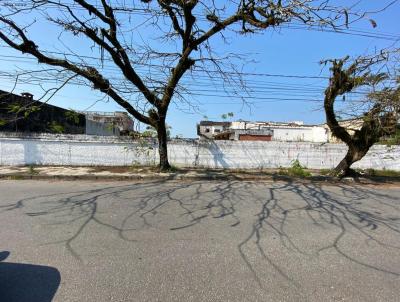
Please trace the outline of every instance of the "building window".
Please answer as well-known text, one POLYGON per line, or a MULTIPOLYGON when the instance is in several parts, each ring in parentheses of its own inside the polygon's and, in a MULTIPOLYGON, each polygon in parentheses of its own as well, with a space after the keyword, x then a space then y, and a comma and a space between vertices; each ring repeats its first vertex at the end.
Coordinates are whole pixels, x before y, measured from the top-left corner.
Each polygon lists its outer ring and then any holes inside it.
POLYGON ((216 133, 220 133, 222 131, 219 129, 215 129, 214 132, 216 133))
POLYGON ((210 131, 209 127, 208 129, 207 127, 205 130, 205 133, 209 133, 210 131))

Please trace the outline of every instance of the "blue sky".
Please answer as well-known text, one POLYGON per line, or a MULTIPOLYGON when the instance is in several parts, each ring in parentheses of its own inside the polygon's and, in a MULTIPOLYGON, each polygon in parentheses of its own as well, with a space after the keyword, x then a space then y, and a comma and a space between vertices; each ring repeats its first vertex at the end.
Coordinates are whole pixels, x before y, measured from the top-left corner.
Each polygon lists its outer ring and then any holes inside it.
MULTIPOLYGON (((245 36, 234 34, 227 34, 229 44, 224 44, 217 40, 213 41, 219 54, 223 55, 229 52, 241 53, 255 62, 245 64, 243 71, 247 73, 255 73, 264 75, 249 75, 244 78, 252 91, 245 102, 224 92, 221 82, 216 79, 214 84, 202 77, 185 81, 186 87, 195 93, 189 98, 193 104, 197 104, 195 110, 187 110, 186 106, 171 105, 167 123, 172 127, 172 134, 190 137, 196 137, 196 124, 206 116, 211 120, 220 120, 223 113, 234 112, 234 120, 238 119, 264 121, 287 121, 300 120, 310 124, 324 123, 324 114, 321 108, 322 94, 328 80, 317 78, 308 79, 283 77, 274 75, 293 75, 326 76, 330 73, 327 67, 323 68, 319 63, 322 59, 343 57, 347 55, 354 56, 370 53, 377 49, 388 47, 398 42, 385 38, 388 33, 400 39, 400 26, 399 22, 400 4, 396 3, 389 9, 371 17, 377 22, 378 26, 374 29, 368 19, 360 20, 349 29, 366 31, 375 37, 370 37, 285 28, 269 30, 262 34, 245 36)), ((72 85, 62 90, 49 102, 58 106, 80 110, 88 109, 99 111, 107 111, 122 110, 114 102, 104 100, 99 93, 87 87, 72 85)), ((0 47, 0 54, 3 71, 36 68, 37 63, 6 47, 0 47)), ((40 41, 42 46, 56 51, 61 48, 55 29, 39 22, 32 29, 32 35, 40 41)), ((98 55, 98 50, 94 50, 75 39, 66 38, 69 47, 79 54, 98 55)), ((36 95, 41 93, 40 86, 19 84, 15 92, 30 91, 36 95)), ((364 9, 376 8, 391 1, 364 1, 359 8, 364 9)), ((13 81, 4 79, 0 84, 0 89, 11 90, 13 86, 13 81)))

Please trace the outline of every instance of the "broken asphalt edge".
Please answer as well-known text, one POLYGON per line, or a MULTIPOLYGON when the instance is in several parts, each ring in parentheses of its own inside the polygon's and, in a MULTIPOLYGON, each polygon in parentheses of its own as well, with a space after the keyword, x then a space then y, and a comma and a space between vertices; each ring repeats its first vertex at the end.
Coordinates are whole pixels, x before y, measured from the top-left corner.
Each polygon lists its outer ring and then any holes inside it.
POLYGON ((298 182, 307 183, 314 182, 328 184, 341 184, 345 183, 352 184, 370 184, 374 185, 385 184, 391 184, 400 185, 400 178, 395 179, 384 177, 354 179, 350 178, 340 180, 334 177, 326 176, 297 177, 272 174, 262 174, 252 175, 236 173, 235 174, 227 173, 221 173, 217 174, 211 173, 207 173, 192 175, 177 173, 140 174, 128 175, 98 175, 94 174, 72 175, 48 175, 44 174, 40 175, 20 172, 13 174, 9 173, 5 174, 0 174, 0 180, 48 180, 71 181, 78 181, 82 180, 93 181, 154 181, 172 181, 176 180, 197 181, 274 181, 298 182))

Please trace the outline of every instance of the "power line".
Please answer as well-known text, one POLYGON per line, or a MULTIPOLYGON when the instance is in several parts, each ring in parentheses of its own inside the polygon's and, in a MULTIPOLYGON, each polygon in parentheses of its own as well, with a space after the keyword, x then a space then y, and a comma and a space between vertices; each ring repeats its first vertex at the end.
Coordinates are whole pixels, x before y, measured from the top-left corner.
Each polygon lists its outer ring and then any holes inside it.
MULTIPOLYGON (((195 82, 185 82, 182 84, 189 86, 189 89, 193 92, 213 91, 219 93, 223 92, 231 96, 236 94, 236 97, 241 98, 247 98, 258 97, 257 94, 262 94, 277 95, 281 96, 286 95, 292 96, 297 95, 302 95, 311 97, 315 97, 316 94, 321 95, 326 87, 320 86, 317 88, 305 88, 304 85, 297 85, 289 83, 265 82, 257 82, 260 84, 256 86, 250 84, 246 86, 247 90, 240 96, 235 89, 225 84, 224 85, 212 83, 212 84, 205 82, 193 81, 195 82)), ((41 81, 45 80, 49 83, 61 83, 61 80, 57 82, 53 77, 51 82, 48 78, 32 78, 24 79, 23 77, 19 80, 26 84, 32 84, 34 83, 41 84, 41 81)), ((121 85, 124 81, 124 78, 109 77, 110 81, 112 79, 122 82, 112 85, 118 89, 125 90, 129 88, 121 85)), ((6 75, 11 72, 3 72, 3 78, 10 79, 10 77, 6 75)), ((20 62, 21 57, 11 56, 4 56, 15 58, 17 62, 20 62)), ((280 75, 278 76, 291 77, 295 77, 292 75, 280 75)), ((76 85, 89 86, 85 84, 81 85, 82 82, 77 82, 76 85)), ((366 94, 362 92, 355 92, 351 94, 366 94)), ((201 94, 204 96, 212 96, 210 95, 201 94)), ((157 88, 149 86, 150 89, 157 88)), ((23 58, 23 60, 32 58, 23 58)), ((218 97, 221 95, 212 95, 218 97)), ((294 76, 297 78, 301 76, 294 76)))
MULTIPOLYGON (((290 78, 297 79, 301 78, 302 79, 329 79, 329 77, 323 76, 301 75, 276 74, 267 73, 247 72, 235 72, 235 74, 246 76, 252 76, 273 77, 290 78)), ((114 61, 110 58, 106 58, 102 59, 98 57, 91 56, 85 55, 79 55, 71 53, 65 52, 65 53, 53 51, 42 51, 43 53, 48 54, 53 54, 80 58, 98 60, 98 61, 102 60, 112 62, 114 61)), ((174 66, 169 67, 164 65, 155 64, 139 63, 132 63, 136 65, 148 67, 169 68, 173 68, 174 66)), ((3 57, 18 58, 22 58, 36 60, 31 57, 21 57, 6 55, 2 55, 3 57)), ((221 71, 212 70, 208 70, 207 73, 221 74, 221 71)), ((6 48, 13 49, 12 47, 5 45, 1 45, 0 47, 4 47, 6 48)), ((197 70, 194 72, 201 72, 206 73, 206 71, 197 70)), ((80 64, 79 62, 71 62, 73 63, 80 64)))
MULTIPOLYGON (((371 38, 392 41, 400 41, 400 35, 393 33, 370 31, 354 28, 338 28, 332 29, 326 26, 325 27, 318 25, 313 25, 296 22, 282 23, 278 28, 282 28, 298 30, 305 30, 341 34, 371 38)), ((123 6, 125 7, 116 7, 115 10, 118 14, 123 14, 147 16, 162 16, 169 17, 161 10, 157 10, 150 8, 136 8, 123 6)), ((77 4, 71 3, 67 4, 71 9, 85 12, 89 12, 86 9, 77 4)), ((65 7, 54 5, 56 4, 47 4, 48 8, 57 10, 68 11, 65 7)), ((204 16, 205 15, 194 14, 196 18, 200 20, 200 21, 209 22, 204 16)), ((102 12, 103 7, 95 4, 91 4, 96 8, 102 12)), ((14 5, 19 5, 23 6, 27 3, 19 2, 14 2, 14 5)), ((228 16, 221 16, 222 20, 228 16)))
MULTIPOLYGON (((190 92, 182 92, 178 93, 187 97, 195 96, 208 97, 214 97, 224 99, 229 98, 243 101, 247 103, 265 103, 288 102, 319 102, 320 104, 324 100, 319 97, 321 96, 305 96, 301 98, 291 97, 281 97, 261 96, 257 94, 251 95, 229 95, 217 93, 213 93, 209 91, 203 90, 199 90, 191 89, 190 92)), ((240 104, 236 102, 206 102, 207 105, 213 105, 236 104, 240 104)), ((88 86, 81 83, 69 83, 70 86, 88 86)), ((141 93, 136 89, 132 89, 128 91, 131 93, 141 93)), ((36 85, 33 83, 29 83, 29 85, 36 85)), ((116 87, 117 89, 122 87, 116 87)))

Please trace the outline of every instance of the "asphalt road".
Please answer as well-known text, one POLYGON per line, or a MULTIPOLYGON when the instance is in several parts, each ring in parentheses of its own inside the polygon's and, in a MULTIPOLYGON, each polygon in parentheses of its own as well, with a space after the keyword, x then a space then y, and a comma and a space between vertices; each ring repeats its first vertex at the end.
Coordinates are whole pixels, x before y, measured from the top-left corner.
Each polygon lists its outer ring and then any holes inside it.
POLYGON ((292 182, 241 182, 237 181, 215 182, 84 182, 8 181, 2 180, 0 186, 0 301, 48 302, 53 301, 400 301, 400 187, 303 184, 292 182))

